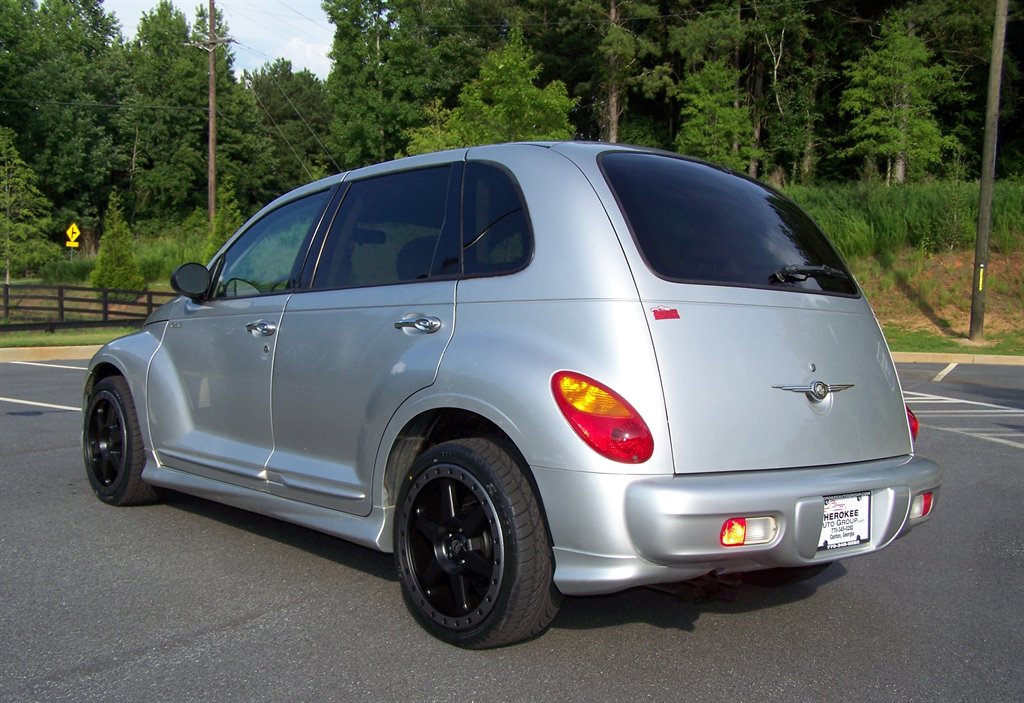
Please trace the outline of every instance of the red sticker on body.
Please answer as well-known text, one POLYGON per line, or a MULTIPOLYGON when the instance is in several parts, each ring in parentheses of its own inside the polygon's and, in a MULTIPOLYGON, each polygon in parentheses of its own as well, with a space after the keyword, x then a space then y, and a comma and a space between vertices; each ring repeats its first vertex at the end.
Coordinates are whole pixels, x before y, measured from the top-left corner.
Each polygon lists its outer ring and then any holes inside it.
POLYGON ((659 306, 651 309, 655 320, 659 320, 680 319, 679 311, 675 308, 668 308, 663 306, 659 306))

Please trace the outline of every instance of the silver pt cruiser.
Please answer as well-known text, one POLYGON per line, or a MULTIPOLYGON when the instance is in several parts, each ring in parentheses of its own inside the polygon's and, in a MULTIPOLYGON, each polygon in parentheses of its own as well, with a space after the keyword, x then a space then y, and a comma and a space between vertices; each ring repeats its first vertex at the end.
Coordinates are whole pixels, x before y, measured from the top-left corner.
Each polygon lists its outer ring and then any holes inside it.
POLYGON ((186 263, 171 278, 180 297, 157 310, 139 332, 109 343, 92 358, 85 388, 83 448, 89 482, 100 500, 117 506, 150 501, 165 487, 280 518, 393 554, 407 607, 429 632, 460 647, 483 648, 512 643, 541 633, 555 617, 563 594, 596 594, 711 575, 749 573, 751 580, 789 582, 812 576, 834 561, 880 550, 932 515, 939 495, 940 469, 913 453, 917 422, 906 408, 891 357, 872 311, 842 260, 814 223, 789 199, 755 181, 707 163, 642 148, 580 143, 520 143, 449 151, 358 169, 307 185, 275 200, 246 223, 207 266, 186 263))

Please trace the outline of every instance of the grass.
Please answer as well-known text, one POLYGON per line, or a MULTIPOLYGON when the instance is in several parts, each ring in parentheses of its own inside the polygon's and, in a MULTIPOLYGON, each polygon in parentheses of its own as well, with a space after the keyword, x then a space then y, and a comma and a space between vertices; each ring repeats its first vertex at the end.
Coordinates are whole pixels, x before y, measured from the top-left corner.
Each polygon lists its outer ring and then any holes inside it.
POLYGON ((1005 355, 1024 356, 1024 332, 1013 331, 996 334, 986 334, 984 342, 976 345, 963 337, 952 337, 920 329, 911 330, 903 329, 892 324, 884 324, 883 329, 892 352, 953 353, 983 355, 1005 355))
POLYGON ((136 331, 137 328, 121 327, 117 328, 88 329, 80 330, 61 330, 51 333, 43 331, 27 331, 7 332, 0 334, 0 348, 33 347, 74 346, 100 345, 126 334, 136 331))

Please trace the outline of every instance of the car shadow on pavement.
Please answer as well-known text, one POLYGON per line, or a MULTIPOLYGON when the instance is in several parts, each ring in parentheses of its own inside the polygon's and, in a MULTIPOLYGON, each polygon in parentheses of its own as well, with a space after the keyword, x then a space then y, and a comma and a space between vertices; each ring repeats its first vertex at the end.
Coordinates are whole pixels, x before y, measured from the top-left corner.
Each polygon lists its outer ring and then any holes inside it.
POLYGON ((162 504, 242 530, 304 551, 310 554, 391 582, 398 582, 392 555, 379 552, 327 534, 262 515, 175 491, 162 489, 162 504))
MULTIPOLYGON (((742 583, 735 585, 720 585, 713 582, 669 584, 655 588, 636 588, 608 595, 567 597, 552 625, 552 629, 595 630, 640 622, 666 629, 693 631, 702 614, 738 614, 767 609, 800 601, 813 596, 819 587, 844 575, 847 569, 838 562, 824 572, 805 582, 772 588, 761 588, 742 583)), ((277 542, 388 582, 397 583, 392 556, 309 529, 243 510, 174 491, 164 490, 162 503, 166 506, 277 542)))
POLYGON ((841 563, 835 563, 824 572, 805 582, 770 588, 757 587, 742 583, 734 586, 724 585, 717 588, 693 584, 689 582, 654 588, 637 588, 610 595, 567 598, 552 625, 553 629, 583 630, 608 628, 631 623, 642 622, 664 629, 675 629, 691 632, 696 629, 696 624, 702 614, 739 614, 768 609, 800 601, 812 597, 820 587, 844 575, 847 570, 841 563))

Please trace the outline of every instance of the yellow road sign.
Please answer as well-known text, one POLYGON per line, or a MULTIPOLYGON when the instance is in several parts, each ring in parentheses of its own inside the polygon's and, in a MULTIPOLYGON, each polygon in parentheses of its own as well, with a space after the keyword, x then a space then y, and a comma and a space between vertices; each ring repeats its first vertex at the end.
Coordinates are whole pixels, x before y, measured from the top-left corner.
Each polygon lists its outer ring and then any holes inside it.
POLYGON ((72 222, 66 231, 67 238, 66 247, 78 248, 79 244, 77 240, 80 234, 80 231, 76 223, 72 222))

